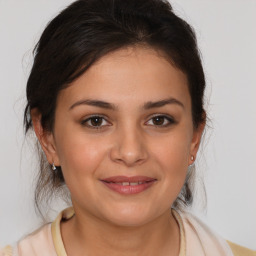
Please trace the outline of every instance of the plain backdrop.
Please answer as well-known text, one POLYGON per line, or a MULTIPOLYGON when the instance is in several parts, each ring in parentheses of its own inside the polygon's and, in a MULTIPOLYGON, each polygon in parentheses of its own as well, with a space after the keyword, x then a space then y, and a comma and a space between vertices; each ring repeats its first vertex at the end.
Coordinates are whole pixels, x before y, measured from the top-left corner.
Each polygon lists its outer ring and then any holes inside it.
MULTIPOLYGON (((190 23, 195 29, 200 47, 207 80, 206 108, 211 121, 204 140, 203 155, 196 161, 200 161, 200 177, 204 177, 207 195, 207 207, 203 210, 200 195, 196 200, 195 213, 214 230, 223 237, 232 241, 256 250, 256 75, 256 28, 256 0, 176 0, 171 2, 177 14, 190 23)), ((0 0, 0 115, 1 119, 0 132, 0 244, 12 243, 41 224, 34 211, 32 181, 36 170, 35 166, 36 156, 31 142, 24 140, 22 118, 25 101, 25 88, 32 61, 32 50, 46 24, 64 7, 73 1, 67 0, 0 0)), ((55 211, 61 210, 61 204, 55 211)))

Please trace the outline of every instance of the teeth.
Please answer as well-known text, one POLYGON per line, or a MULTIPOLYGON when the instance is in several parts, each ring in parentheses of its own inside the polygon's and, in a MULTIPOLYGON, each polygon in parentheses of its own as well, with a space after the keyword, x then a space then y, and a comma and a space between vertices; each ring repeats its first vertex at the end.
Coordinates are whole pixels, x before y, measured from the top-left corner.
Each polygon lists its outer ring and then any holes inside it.
POLYGON ((147 182, 139 181, 137 182, 113 182, 116 184, 124 186, 134 186, 146 183, 147 182))
POLYGON ((141 181, 139 182, 129 182, 115 183, 118 184, 125 186, 136 186, 144 183, 141 181))

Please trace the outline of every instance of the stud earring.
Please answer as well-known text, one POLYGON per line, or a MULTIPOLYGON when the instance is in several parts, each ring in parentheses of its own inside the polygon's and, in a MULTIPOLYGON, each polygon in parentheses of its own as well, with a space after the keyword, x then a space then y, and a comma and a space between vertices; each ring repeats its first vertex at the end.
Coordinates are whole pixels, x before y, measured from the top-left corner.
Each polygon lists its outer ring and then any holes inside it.
POLYGON ((191 163, 189 166, 190 167, 194 165, 194 160, 195 160, 194 156, 191 156, 192 165, 191 163))
POLYGON ((54 164, 53 162, 52 165, 52 170, 55 171, 57 169, 55 165, 54 164))

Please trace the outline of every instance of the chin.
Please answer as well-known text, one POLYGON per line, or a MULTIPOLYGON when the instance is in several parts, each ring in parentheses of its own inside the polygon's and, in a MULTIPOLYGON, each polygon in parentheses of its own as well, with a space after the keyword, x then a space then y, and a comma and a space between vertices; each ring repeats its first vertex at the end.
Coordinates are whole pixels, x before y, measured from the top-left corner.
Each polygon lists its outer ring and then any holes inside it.
POLYGON ((107 214, 106 214, 105 218, 110 222, 114 224, 114 225, 126 227, 136 227, 144 225, 151 221, 155 218, 157 218, 157 216, 142 209, 130 208, 124 208, 120 209, 117 209, 113 210, 107 214))

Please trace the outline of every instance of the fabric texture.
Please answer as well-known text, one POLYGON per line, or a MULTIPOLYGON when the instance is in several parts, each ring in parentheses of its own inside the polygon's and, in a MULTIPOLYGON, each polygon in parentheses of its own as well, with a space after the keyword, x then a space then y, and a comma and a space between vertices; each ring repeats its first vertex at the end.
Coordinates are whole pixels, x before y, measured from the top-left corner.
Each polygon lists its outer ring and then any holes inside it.
MULTIPOLYGON (((178 224, 180 229, 180 251, 179 256, 256 256, 256 252, 227 241, 217 235, 205 224, 192 214, 188 213, 179 212, 173 209, 172 208, 172 213, 178 224)), ((75 215, 73 208, 71 207, 62 211, 57 217, 54 222, 45 225, 38 230, 20 240, 13 248, 9 246, 0 252, 0 256, 67 256, 61 235, 60 226, 60 222, 64 219, 68 219, 75 215)))
POLYGON ((251 250, 247 248, 241 246, 233 243, 229 241, 227 241, 232 250, 233 254, 236 256, 245 256, 247 255, 256 256, 256 251, 251 250))
POLYGON ((12 256, 13 254, 13 248, 9 245, 7 246, 1 250, 1 247, 0 250, 0 256, 12 256))

